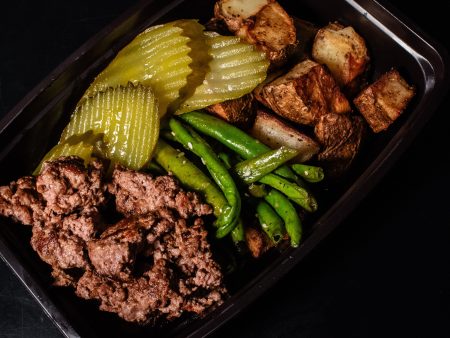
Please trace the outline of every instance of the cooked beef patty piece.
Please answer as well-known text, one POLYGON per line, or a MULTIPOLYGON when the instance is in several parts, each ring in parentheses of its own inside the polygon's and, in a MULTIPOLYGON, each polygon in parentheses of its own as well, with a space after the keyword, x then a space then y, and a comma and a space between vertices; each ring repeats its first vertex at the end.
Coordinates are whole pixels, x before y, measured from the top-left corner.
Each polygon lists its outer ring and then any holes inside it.
POLYGON ((147 271, 143 276, 126 282, 120 282, 97 274, 91 271, 87 271, 79 280, 76 289, 76 294, 85 299, 95 299, 100 301, 100 310, 117 313, 121 317, 127 321, 144 323, 153 318, 158 318, 164 313, 171 317, 178 317, 181 315, 180 306, 183 302, 182 298, 170 289, 170 280, 171 270, 165 266, 164 261, 155 262, 151 270, 147 271))
POLYGON ((116 207, 118 211, 127 216, 139 215, 143 215, 161 208, 168 208, 176 210, 182 218, 187 218, 193 215, 200 216, 209 214, 213 211, 210 206, 206 204, 202 204, 199 197, 196 193, 183 191, 177 181, 171 176, 161 176, 154 178, 148 174, 142 173, 127 169, 121 166, 117 166, 114 171, 112 183, 108 185, 108 191, 116 197, 116 207))
POLYGON ((102 205, 105 201, 105 186, 103 183, 103 167, 101 163, 97 161, 93 161, 86 170, 83 160, 77 157, 71 156, 69 157, 63 157, 58 160, 44 163, 41 174, 37 176, 36 183, 36 189, 42 196, 46 203, 46 208, 49 213, 60 214, 68 214, 85 207, 93 207, 102 205))
POLYGON ((121 281, 103 274, 105 270, 109 273, 115 271, 109 276, 117 276, 116 269, 123 273, 123 258, 129 254, 129 250, 124 250, 123 243, 133 241, 141 243, 142 237, 138 235, 137 228, 143 229, 141 226, 144 221, 134 219, 120 222, 114 226, 114 230, 103 239, 97 241, 95 245, 101 242, 112 245, 112 238, 119 238, 118 243, 119 248, 110 252, 119 254, 119 263, 115 258, 111 259, 108 253, 104 255, 91 256, 91 246, 89 246, 91 260, 96 269, 94 272, 88 270, 78 282, 76 289, 79 296, 88 299, 98 299, 101 303, 100 308, 106 311, 115 312, 124 319, 130 321, 145 322, 152 318, 164 316, 169 319, 179 317, 185 311, 201 314, 208 308, 221 303, 225 290, 222 285, 222 275, 218 265, 213 259, 202 222, 199 218, 189 227, 185 219, 179 219, 175 222, 171 222, 165 219, 153 223, 150 230, 154 230, 152 234, 152 242, 148 244, 153 256, 153 265, 150 258, 146 258, 150 267, 141 275, 121 281))
MULTIPOLYGON (((104 204, 106 187, 103 181, 103 168, 100 162, 95 161, 86 168, 84 167, 83 160, 77 157, 62 157, 55 161, 45 163, 41 174, 36 177, 28 176, 21 178, 7 186, 0 187, 0 215, 10 217, 24 224, 31 225, 43 225, 47 223, 61 223, 63 217, 71 214, 78 214, 85 210, 85 215, 89 214, 88 210, 92 210, 104 204)), ((66 219, 67 227, 70 221, 66 219)), ((73 215, 72 219, 79 216, 73 215)))
POLYGON ((186 221, 182 219, 178 220, 173 232, 165 236, 161 245, 165 247, 164 252, 167 252, 168 258, 176 263, 186 277, 184 284, 188 289, 182 295, 187 295, 197 287, 201 287, 205 289, 213 289, 221 285, 221 274, 219 266, 213 259, 209 244, 206 238, 207 233, 203 228, 203 221, 198 217, 193 224, 188 226, 186 221))
POLYGON ((39 255, 41 259, 53 267, 59 269, 84 268, 87 266, 87 261, 84 252, 85 242, 81 239, 60 228, 55 224, 48 224, 44 226, 37 225, 33 227, 32 232, 31 244, 33 248, 39 255))
POLYGON ((91 240, 97 236, 105 227, 102 216, 97 207, 90 208, 86 208, 78 212, 75 212, 62 218, 60 224, 63 230, 67 231, 85 241, 91 240))
POLYGON ((329 176, 337 176, 343 173, 349 166, 355 157, 359 150, 365 129, 365 125, 362 118, 358 116, 352 116, 341 114, 329 114, 322 116, 315 128, 316 137, 323 146, 322 152, 318 156, 319 160, 324 167, 329 176))
POLYGON ((136 261, 136 256, 143 249, 146 238, 145 231, 155 225, 157 218, 151 215, 145 217, 137 218, 132 217, 123 219, 103 232, 99 239, 90 241, 87 246, 90 260, 98 274, 120 279, 124 280, 129 279, 136 261))
POLYGON ((11 182, 9 186, 0 186, 0 215, 11 217, 15 220, 26 225, 40 224, 43 220, 44 201, 43 201, 41 196, 36 192, 36 182, 35 178, 31 176, 27 176, 19 179, 15 182, 11 182))

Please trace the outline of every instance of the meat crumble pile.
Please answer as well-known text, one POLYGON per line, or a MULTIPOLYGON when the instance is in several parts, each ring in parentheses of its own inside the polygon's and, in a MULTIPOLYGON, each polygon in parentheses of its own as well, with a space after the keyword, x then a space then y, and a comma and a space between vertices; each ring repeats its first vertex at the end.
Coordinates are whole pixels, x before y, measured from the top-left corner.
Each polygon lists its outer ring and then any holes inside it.
POLYGON ((31 245, 44 262, 51 264, 56 285, 74 287, 77 295, 86 299, 100 300, 100 310, 118 313, 124 320, 143 323, 156 318, 176 319, 185 311, 202 315, 206 309, 221 303, 226 291, 223 284, 220 268, 213 258, 201 217, 212 212, 210 205, 203 204, 196 193, 185 192, 172 176, 161 176, 154 178, 147 174, 116 166, 110 182, 105 181, 103 166, 96 160, 85 169, 82 159, 74 157, 64 157, 52 162, 46 162, 40 175, 36 177, 23 177, 7 186, 0 187, 0 214, 32 227, 31 245), (107 204, 113 204, 121 218, 116 224, 108 224, 105 211, 107 204))

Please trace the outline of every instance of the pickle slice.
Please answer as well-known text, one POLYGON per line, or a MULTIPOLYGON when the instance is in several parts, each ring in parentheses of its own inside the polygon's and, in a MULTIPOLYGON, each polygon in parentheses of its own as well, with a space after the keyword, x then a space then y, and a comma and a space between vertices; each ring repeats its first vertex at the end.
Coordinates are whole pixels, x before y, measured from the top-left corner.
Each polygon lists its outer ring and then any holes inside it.
POLYGON ((159 121, 157 101, 150 87, 140 85, 136 86, 130 83, 125 87, 121 86, 113 88, 109 88, 86 99, 75 110, 69 123, 64 130, 61 136, 60 143, 64 142, 74 135, 80 135, 90 131, 96 134, 103 134, 103 141, 100 148, 103 156, 113 161, 132 169, 141 169, 150 159, 159 134, 159 121))
POLYGON ((129 82, 152 87, 155 95, 158 99, 160 116, 164 115, 169 105, 179 98, 179 91, 188 85, 188 76, 196 69, 192 67, 198 66, 193 62, 194 54, 196 59, 203 54, 207 55, 207 48, 203 34, 204 27, 195 20, 178 20, 166 24, 150 27, 138 35, 135 39, 122 49, 104 71, 100 73, 85 93, 84 98, 92 96, 98 91, 103 91, 110 87, 115 87, 119 85, 125 86, 129 82), (205 47, 201 47, 202 41, 205 47))
POLYGON ((83 159, 86 166, 90 161, 95 147, 95 143, 102 139, 102 135, 94 135, 91 131, 84 134, 71 137, 65 141, 58 144, 51 149, 44 157, 41 161, 38 166, 33 173, 33 175, 38 175, 41 171, 44 162, 49 161, 55 160, 63 156, 77 156, 83 159))
POLYGON ((209 52, 212 58, 209 64, 209 70, 202 84, 196 88, 192 96, 183 102, 175 113, 179 114, 203 108, 216 103, 238 98, 250 92, 260 83, 265 79, 269 63, 264 52, 258 50, 253 46, 247 43, 240 41, 239 37, 222 36, 213 32, 205 32, 206 41, 209 46, 209 52))

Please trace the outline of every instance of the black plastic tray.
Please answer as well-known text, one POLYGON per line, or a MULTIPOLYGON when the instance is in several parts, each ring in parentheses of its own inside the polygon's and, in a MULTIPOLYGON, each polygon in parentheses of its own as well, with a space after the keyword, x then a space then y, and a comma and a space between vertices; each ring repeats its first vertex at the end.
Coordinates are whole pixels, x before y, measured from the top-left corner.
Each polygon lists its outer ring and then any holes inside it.
MULTIPOLYGON (((153 334, 164 336, 202 336, 211 332, 241 310, 272 285, 308 253, 345 218, 382 177, 411 142, 431 115, 442 97, 448 83, 447 54, 411 24, 392 12, 387 5, 372 1, 320 1, 306 0, 299 4, 293 1, 281 1, 290 14, 320 24, 336 20, 353 25, 367 40, 372 57, 372 78, 395 65, 407 79, 417 87, 417 95, 408 110, 386 133, 372 137, 353 168, 340 183, 332 186, 328 192, 318 192, 322 210, 307 222, 308 234, 300 248, 271 254, 250 268, 244 269, 232 281, 232 297, 222 306, 203 319, 178 321, 161 328, 141 327, 123 322, 114 315, 98 311, 95 304, 77 298, 70 289, 52 287, 49 267, 32 251, 29 244, 30 230, 1 219, 0 234, 0 253, 3 259, 14 271, 65 336, 101 337, 135 337, 153 334)), ((91 39, 56 69, 20 102, 0 123, 0 184, 5 184, 21 175, 29 174, 41 157, 56 140, 78 99, 91 80, 114 55, 122 47, 147 25, 179 18, 198 18, 204 22, 211 16, 213 1, 177 1, 144 2, 131 9, 120 18, 91 39)))

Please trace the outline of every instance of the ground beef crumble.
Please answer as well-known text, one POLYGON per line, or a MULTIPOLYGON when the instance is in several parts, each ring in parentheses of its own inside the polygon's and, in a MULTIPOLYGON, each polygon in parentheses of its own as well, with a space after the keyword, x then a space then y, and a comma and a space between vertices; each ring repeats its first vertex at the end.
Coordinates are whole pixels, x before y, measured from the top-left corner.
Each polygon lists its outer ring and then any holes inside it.
POLYGON ((32 227, 31 245, 43 260, 52 266, 55 285, 74 287, 78 296, 99 301, 102 310, 116 313, 125 320, 142 323, 157 318, 177 319, 184 312, 191 312, 202 315, 207 309, 221 304, 226 293, 220 268, 213 258, 202 217, 212 213, 211 207, 203 203, 196 193, 184 191, 173 176, 153 177, 147 174, 127 169, 121 166, 116 167, 109 182, 105 178, 105 172, 101 162, 95 161, 86 168, 81 159, 74 157, 64 157, 44 164, 41 174, 36 177, 23 177, 7 186, 0 187, 0 214, 32 227), (112 205, 121 216, 116 224, 107 224, 103 215, 112 205))

